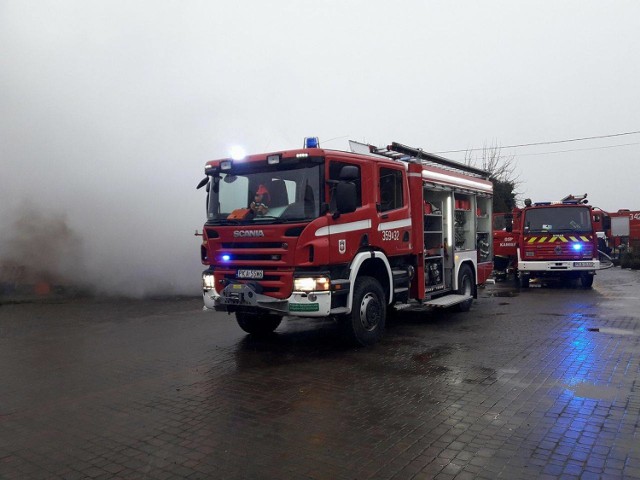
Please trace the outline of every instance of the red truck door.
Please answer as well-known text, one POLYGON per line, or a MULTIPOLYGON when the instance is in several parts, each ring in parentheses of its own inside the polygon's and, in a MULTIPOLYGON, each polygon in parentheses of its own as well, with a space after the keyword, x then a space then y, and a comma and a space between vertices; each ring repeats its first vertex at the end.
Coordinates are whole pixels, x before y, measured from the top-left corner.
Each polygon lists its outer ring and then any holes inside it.
POLYGON ((377 197, 378 223, 375 233, 375 243, 389 256, 405 255, 411 253, 411 226, 409 194, 406 172, 403 163, 396 166, 382 165, 377 168, 378 179, 377 186, 377 197))
POLYGON ((497 271, 501 271, 505 270, 510 266, 514 266, 517 261, 517 255, 518 235, 513 230, 513 213, 495 213, 493 216, 493 237, 494 259, 494 266, 497 271))
POLYGON ((338 181, 340 177, 340 171, 345 166, 355 166, 358 170, 358 176, 354 181, 357 192, 357 207, 354 212, 341 214, 334 219, 332 213, 336 210, 334 201, 333 188, 334 184, 328 184, 330 202, 328 218, 328 226, 320 228, 315 235, 329 235, 329 262, 334 265, 341 264, 349 264, 362 246, 367 245, 371 242, 373 229, 372 220, 375 214, 375 207, 373 201, 371 188, 367 188, 366 185, 371 185, 373 181, 370 169, 367 165, 354 160, 348 161, 333 159, 328 163, 327 178, 331 181, 338 181))

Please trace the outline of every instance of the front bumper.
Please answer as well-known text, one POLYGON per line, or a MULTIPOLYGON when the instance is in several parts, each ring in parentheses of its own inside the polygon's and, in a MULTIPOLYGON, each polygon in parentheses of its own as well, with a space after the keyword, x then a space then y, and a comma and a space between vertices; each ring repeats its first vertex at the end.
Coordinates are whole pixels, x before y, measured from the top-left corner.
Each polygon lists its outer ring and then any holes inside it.
POLYGON ((212 289, 203 291, 203 299, 206 308, 221 311, 234 311, 240 309, 250 309, 254 308, 263 309, 283 315, 309 317, 325 317, 331 314, 331 292, 329 291, 307 293, 303 292, 294 292, 286 299, 278 299, 257 293, 250 283, 230 283, 219 293, 212 289))
POLYGON ((556 261, 524 261, 520 260, 518 263, 518 269, 523 272, 588 272, 592 273, 600 268, 600 260, 578 260, 556 261))

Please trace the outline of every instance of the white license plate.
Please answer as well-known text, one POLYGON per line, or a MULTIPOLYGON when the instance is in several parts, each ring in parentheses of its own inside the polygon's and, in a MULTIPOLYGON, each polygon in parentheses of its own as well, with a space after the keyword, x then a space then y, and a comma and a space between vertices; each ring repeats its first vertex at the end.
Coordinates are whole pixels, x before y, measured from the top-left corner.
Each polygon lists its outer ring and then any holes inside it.
POLYGON ((594 263, 592 262, 574 262, 574 267, 594 267, 594 263))
POLYGON ((240 268, 237 272, 237 278, 248 279, 262 279, 264 275, 264 274, 263 270, 241 269, 240 268))

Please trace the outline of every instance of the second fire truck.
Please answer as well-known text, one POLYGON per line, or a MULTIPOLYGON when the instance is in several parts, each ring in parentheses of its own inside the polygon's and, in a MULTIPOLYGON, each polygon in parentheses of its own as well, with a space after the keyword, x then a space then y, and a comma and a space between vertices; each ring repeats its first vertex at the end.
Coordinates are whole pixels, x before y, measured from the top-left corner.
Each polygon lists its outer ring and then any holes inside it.
POLYGON ((494 258, 496 274, 514 272, 521 286, 527 288, 531 279, 551 278, 563 281, 571 281, 579 279, 583 287, 588 288, 592 286, 596 270, 600 269, 598 242, 598 233, 605 230, 608 217, 605 213, 588 205, 585 194, 576 196, 570 195, 560 201, 533 203, 527 199, 524 208, 515 208, 511 213, 494 214, 494 258))
POLYGON ((382 149, 351 141, 352 152, 321 149, 316 138, 309 138, 303 148, 210 161, 205 164, 205 177, 199 186, 207 189, 207 216, 201 248, 201 261, 207 267, 202 276, 204 304, 211 309, 235 313, 239 326, 248 333, 261 334, 275 330, 285 316, 332 317, 338 321, 348 338, 359 345, 371 345, 383 335, 388 309, 395 305, 430 307, 452 307, 466 312, 477 295, 477 285, 485 282, 492 270, 491 220, 493 187, 487 172, 396 143, 382 149))

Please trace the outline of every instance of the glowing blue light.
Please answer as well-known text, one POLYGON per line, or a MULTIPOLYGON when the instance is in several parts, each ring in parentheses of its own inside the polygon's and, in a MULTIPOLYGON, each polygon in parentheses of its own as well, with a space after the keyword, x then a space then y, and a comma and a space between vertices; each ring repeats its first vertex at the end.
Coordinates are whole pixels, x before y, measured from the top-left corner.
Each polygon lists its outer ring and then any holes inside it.
POLYGON ((578 243, 574 243, 573 242, 572 247, 575 251, 580 251, 582 248, 582 244, 578 243))
POLYGON ((319 138, 317 137, 306 137, 305 140, 305 148, 318 148, 319 146, 319 138))
POLYGON ((225 254, 221 256, 221 260, 225 262, 227 262, 231 259, 230 255, 226 254, 225 254))

